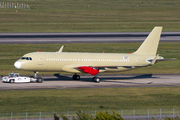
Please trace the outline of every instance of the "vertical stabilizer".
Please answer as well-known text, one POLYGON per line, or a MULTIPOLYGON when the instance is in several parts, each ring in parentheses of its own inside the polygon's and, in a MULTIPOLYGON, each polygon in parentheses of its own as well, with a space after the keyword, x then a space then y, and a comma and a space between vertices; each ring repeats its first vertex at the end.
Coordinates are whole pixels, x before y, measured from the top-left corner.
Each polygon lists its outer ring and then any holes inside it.
POLYGON ((150 55, 156 55, 157 50, 161 34, 162 28, 163 27, 154 27, 154 28, 143 43, 141 45, 136 52, 133 53, 135 54, 150 55))

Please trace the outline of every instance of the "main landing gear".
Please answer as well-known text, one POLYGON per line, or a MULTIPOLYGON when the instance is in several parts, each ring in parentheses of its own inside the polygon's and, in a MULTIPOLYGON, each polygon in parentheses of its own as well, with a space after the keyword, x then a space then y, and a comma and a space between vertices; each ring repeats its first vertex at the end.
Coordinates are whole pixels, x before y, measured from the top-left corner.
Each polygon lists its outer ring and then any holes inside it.
MULTIPOLYGON (((93 80, 91 81, 98 83, 101 81, 99 77, 97 77, 97 75, 91 79, 93 80)), ((72 77, 73 80, 80 80, 80 76, 75 73, 72 77)))
POLYGON ((91 81, 99 83, 100 82, 100 78, 98 77, 97 76, 97 75, 91 79, 93 80, 91 81))
POLYGON ((73 80, 80 80, 80 76, 75 73, 75 75, 73 75, 73 78, 72 76, 73 80))

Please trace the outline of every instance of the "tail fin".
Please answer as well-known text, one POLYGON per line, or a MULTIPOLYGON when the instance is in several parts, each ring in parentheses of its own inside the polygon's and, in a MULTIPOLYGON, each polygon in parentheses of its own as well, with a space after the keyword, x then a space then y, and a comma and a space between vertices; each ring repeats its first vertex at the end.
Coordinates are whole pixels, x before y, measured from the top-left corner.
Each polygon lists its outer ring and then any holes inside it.
POLYGON ((162 27, 154 27, 154 28, 143 43, 141 45, 136 52, 133 53, 135 54, 150 55, 156 55, 157 50, 158 46, 161 33, 162 29, 162 27))

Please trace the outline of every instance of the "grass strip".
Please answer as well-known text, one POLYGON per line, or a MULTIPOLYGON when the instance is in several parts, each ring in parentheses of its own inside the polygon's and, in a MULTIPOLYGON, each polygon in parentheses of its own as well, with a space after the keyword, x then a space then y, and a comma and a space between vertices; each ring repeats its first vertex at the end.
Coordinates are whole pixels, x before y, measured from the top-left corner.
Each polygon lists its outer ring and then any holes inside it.
MULTIPOLYGON (((28 4, 31 9, 20 9, 0 8, 1 12, 0 23, 0 32, 4 33, 9 32, 109 32, 142 31, 149 31, 155 26, 164 26, 163 31, 179 31, 180 21, 179 13, 180 9, 180 4, 179 0, 168 1, 164 0, 157 1, 157 0, 135 0, 123 0, 119 1, 115 0, 85 0, 87 1, 81 0, 45 0, 47 1, 38 0, 34 1, 30 0, 26 0, 21 3, 28 4)), ((4 0, 1 4, 2 6, 3 2, 19 3, 20 4, 20 1, 16 0, 4 0)))
MULTIPOLYGON (((100 110, 98 111, 105 110, 122 110, 120 109, 128 110, 132 110, 132 113, 134 108, 139 109, 146 109, 150 108, 153 115, 153 109, 172 109, 168 111, 170 111, 174 108, 179 110, 180 104, 179 99, 180 95, 179 91, 180 87, 148 87, 146 88, 109 88, 87 89, 77 89, 45 90, 18 90, 4 91, 0 91, 0 109, 1 113, 7 113, 14 112, 12 113, 33 112, 38 112, 67 111, 76 111, 81 110, 85 111, 100 110)), ((128 114, 128 112, 125 113, 128 114)))

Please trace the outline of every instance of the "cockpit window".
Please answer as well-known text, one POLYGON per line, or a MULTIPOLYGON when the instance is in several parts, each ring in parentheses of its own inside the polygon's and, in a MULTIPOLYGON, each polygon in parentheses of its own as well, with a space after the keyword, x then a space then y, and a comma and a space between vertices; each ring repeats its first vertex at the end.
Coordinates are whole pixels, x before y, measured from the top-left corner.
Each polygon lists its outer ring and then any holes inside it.
POLYGON ((27 58, 24 57, 21 58, 22 60, 27 58))
POLYGON ((30 57, 22 57, 21 60, 32 60, 32 58, 30 57))

